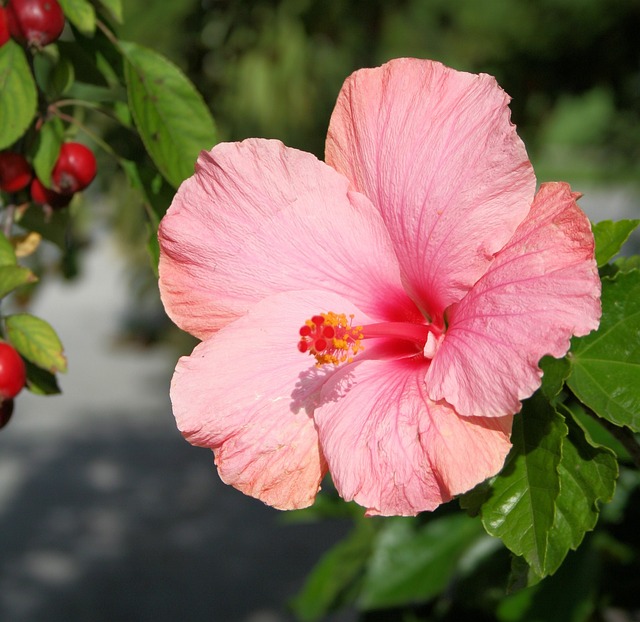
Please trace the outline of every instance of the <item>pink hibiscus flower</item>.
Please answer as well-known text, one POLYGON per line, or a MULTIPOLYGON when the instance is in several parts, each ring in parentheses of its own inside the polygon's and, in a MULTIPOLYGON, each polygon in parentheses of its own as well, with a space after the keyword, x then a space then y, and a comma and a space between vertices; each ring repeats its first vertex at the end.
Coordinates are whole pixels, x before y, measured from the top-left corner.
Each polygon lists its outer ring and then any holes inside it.
POLYGON ((402 58, 375 69, 358 70, 344 83, 329 125, 325 162, 275 141, 256 139, 219 145, 199 158, 194 176, 183 183, 160 226, 160 289, 167 312, 179 326, 202 340, 191 355, 178 361, 170 393, 178 426, 190 443, 211 448, 222 480, 278 509, 310 506, 328 469, 341 496, 367 507, 368 514, 409 515, 434 508, 499 471, 509 450, 512 417, 541 383, 540 357, 565 355, 572 335, 583 335, 598 327, 600 289, 590 225, 566 183, 545 183, 535 195, 535 177, 523 145, 510 121, 508 98, 492 77, 458 72, 434 62, 402 58))

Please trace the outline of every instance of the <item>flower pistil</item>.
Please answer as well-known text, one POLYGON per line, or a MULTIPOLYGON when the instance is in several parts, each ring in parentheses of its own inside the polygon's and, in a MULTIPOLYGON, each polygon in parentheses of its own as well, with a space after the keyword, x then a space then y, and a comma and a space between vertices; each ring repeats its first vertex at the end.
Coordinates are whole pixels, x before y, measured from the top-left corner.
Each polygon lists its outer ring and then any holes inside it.
POLYGON ((299 331, 300 339, 297 345, 299 352, 312 354, 316 359, 316 366, 331 364, 338 365, 346 362, 351 363, 355 355, 364 350, 363 339, 384 338, 411 342, 417 344, 426 358, 432 358, 442 337, 441 331, 437 331, 433 325, 404 322, 385 322, 359 326, 353 326, 353 316, 329 312, 316 315, 306 321, 299 331))

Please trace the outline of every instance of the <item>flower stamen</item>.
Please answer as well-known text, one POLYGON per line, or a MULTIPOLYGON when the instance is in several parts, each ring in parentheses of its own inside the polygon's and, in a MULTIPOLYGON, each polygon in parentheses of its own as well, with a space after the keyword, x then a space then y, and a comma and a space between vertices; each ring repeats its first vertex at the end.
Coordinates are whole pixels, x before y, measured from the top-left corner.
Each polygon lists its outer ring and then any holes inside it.
POLYGON ((428 359, 433 359, 443 337, 443 331, 432 324, 423 324, 407 322, 385 322, 353 327, 353 316, 329 312, 312 316, 299 330, 300 339, 297 345, 299 351, 314 356, 318 367, 327 364, 337 365, 347 362, 352 362, 355 355, 364 350, 362 339, 383 339, 414 344, 415 352, 428 359))
POLYGON ((300 337, 298 344, 298 350, 303 353, 307 352, 315 357, 317 367, 327 364, 338 365, 345 362, 351 362, 356 354, 364 349, 361 343, 363 336, 361 326, 352 326, 353 316, 329 312, 316 315, 306 321, 299 331, 300 337))

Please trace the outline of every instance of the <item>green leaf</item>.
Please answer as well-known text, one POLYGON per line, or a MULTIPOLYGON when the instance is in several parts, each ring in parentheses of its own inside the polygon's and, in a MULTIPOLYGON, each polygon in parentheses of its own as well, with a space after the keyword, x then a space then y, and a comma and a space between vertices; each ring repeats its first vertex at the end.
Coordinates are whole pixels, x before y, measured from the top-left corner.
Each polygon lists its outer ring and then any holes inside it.
POLYGON ((416 519, 398 518, 387 520, 377 537, 359 600, 359 606, 364 609, 383 608, 425 602, 440 593, 453 579, 460 559, 472 543, 486 536, 479 521, 462 514, 453 514, 429 521, 426 525, 418 526, 416 519))
POLYGON ((48 87, 55 98, 59 97, 68 92, 75 80, 75 70, 73 65, 69 59, 65 57, 61 57, 52 69, 50 74, 48 87))
POLYGON ((540 361, 539 365, 543 372, 543 376, 541 389, 543 393, 549 401, 553 401, 558 395, 562 389, 567 378, 571 370, 570 364, 566 358, 558 359, 550 356, 546 356, 540 361))
POLYGON ((15 289, 23 285, 37 281, 37 278, 28 268, 15 265, 7 265, 3 266, 0 266, 0 299, 2 298, 15 289))
POLYGON ((640 269, 640 255, 634 255, 627 257, 620 257, 614 261, 602 267, 599 271, 601 278, 609 277, 610 278, 614 278, 620 272, 628 272, 634 270, 640 269))
POLYGON ((556 571, 560 566, 570 549, 576 550, 582 541, 585 533, 592 530, 597 522, 601 505, 609 502, 613 498, 618 472, 618 465, 614 452, 604 447, 595 445, 588 437, 584 430, 573 418, 569 410, 561 406, 562 411, 567 414, 566 421, 569 432, 563 440, 561 461, 558 467, 558 473, 560 480, 560 491, 556 503, 555 521, 549 537, 549 552, 547 558, 547 567, 550 574, 556 571))
POLYGON ((633 255, 628 257, 621 257, 615 260, 614 264, 619 272, 628 272, 635 269, 640 269, 640 255, 633 255))
POLYGON ((60 119, 53 117, 43 124, 38 134, 38 141, 36 151, 33 160, 33 165, 37 176, 44 185, 49 188, 51 187, 51 173, 60 152, 60 148, 64 138, 64 127, 60 119))
POLYGON ((0 266, 11 266, 16 265, 17 261, 15 253, 13 247, 9 241, 4 234, 0 230, 0 266))
POLYGON ((53 395, 61 393, 57 380, 55 375, 25 360, 27 375, 27 389, 31 392, 38 395, 53 395))
POLYGON ((7 316, 5 322, 8 339, 22 356, 36 365, 53 373, 66 371, 67 363, 60 340, 52 327, 42 319, 26 313, 21 313, 7 316))
POLYGON ((604 447, 595 445, 581 426, 573 418, 571 411, 561 405, 562 412, 566 414, 566 421, 568 433, 562 440, 561 460, 557 468, 560 490, 556 500, 553 525, 548 533, 547 549, 543 573, 538 573, 539 569, 528 565, 522 558, 514 558, 510 580, 510 591, 523 587, 535 585, 545 576, 555 573, 561 566, 570 550, 577 550, 587 532, 592 531, 598 520, 601 505, 612 501, 618 474, 618 465, 614 452, 604 447))
POLYGON ((122 0, 99 0, 99 3, 106 9, 116 22, 122 24, 123 22, 123 13, 122 0))
POLYGON ((576 398, 567 402, 564 406, 569 409, 573 417, 587 433, 595 445, 599 445, 604 446, 610 449, 617 455, 618 461, 626 462, 631 460, 631 456, 627 450, 617 438, 613 436, 610 430, 602 424, 599 417, 589 415, 582 404, 576 398))
MULTIPOLYGON (((601 555, 594 548, 591 541, 583 544, 578 551, 570 554, 566 561, 555 575, 537 583, 529 584, 535 586, 511 594, 501 600, 495 612, 496 619, 502 622, 585 622, 591 620, 598 590, 599 571, 601 567, 601 555)), ((514 566, 519 565, 516 560, 514 566)))
POLYGON ((515 417, 512 435, 513 447, 500 474, 488 483, 463 496, 461 502, 463 507, 480 515, 483 524, 489 534, 500 538, 508 549, 516 555, 524 557, 537 575, 544 576, 549 573, 549 535, 553 525, 555 510, 555 503, 560 491, 560 482, 557 469, 560 462, 563 439, 567 432, 567 427, 562 418, 540 393, 524 402, 521 414, 515 417))
POLYGON ((147 245, 147 250, 153 272, 157 278, 159 274, 158 270, 160 254, 160 250, 159 241, 157 235, 157 228, 150 226, 148 226, 149 235, 147 245))
POLYGON ((513 555, 510 572, 508 579, 507 594, 511 594, 528 587, 536 585, 544 578, 536 573, 523 557, 513 555))
POLYGON ((85 35, 91 35, 95 32, 96 26, 96 21, 95 10, 91 3, 86 0, 58 0, 61 6, 65 15, 73 25, 85 35))
POLYGON ((303 622, 312 622, 321 619, 331 612, 353 601, 359 589, 372 548, 375 534, 375 522, 372 520, 360 521, 350 535, 325 554, 308 577, 300 593, 296 596, 291 605, 297 618, 303 622))
POLYGON ((605 278, 602 282, 602 318, 599 330, 575 341, 569 359, 572 365, 572 372, 566 383, 576 396, 597 414, 619 426, 627 426, 636 432, 640 431, 640 271, 634 270, 626 273, 620 273, 613 279, 605 278))
POLYGON ((599 268, 603 266, 618 253, 629 236, 637 227, 640 223, 640 220, 623 220, 617 221, 605 220, 592 225, 592 228, 596 243, 596 261, 599 268))
POLYGON ((211 148, 216 142, 216 129, 210 113, 200 95, 192 84, 177 67, 155 52, 132 43, 120 43, 125 57, 125 74, 131 110, 137 127, 147 150, 157 167, 170 184, 176 189, 182 181, 193 174, 195 162, 200 151, 211 148))
POLYGON ((0 49, 0 150, 12 144, 25 133, 35 115, 37 106, 37 94, 34 79, 23 48, 10 39, 0 49))
POLYGON ((114 88, 97 86, 76 81, 70 88, 67 93, 68 97, 96 103, 126 102, 126 92, 124 88, 114 88))

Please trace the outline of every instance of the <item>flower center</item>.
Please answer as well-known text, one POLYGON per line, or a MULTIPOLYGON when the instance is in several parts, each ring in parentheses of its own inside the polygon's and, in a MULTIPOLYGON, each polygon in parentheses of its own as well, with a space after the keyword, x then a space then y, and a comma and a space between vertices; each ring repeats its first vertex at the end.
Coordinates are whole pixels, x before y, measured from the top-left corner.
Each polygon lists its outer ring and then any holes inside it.
POLYGON ((300 339, 297 345, 299 352, 308 353, 316 358, 316 366, 331 364, 337 365, 346 362, 352 362, 354 356, 365 349, 362 340, 373 338, 387 338, 411 342, 417 345, 425 357, 433 358, 441 337, 441 331, 437 331, 432 325, 403 322, 386 322, 360 326, 353 326, 353 316, 329 312, 316 315, 306 321, 299 331, 300 339))
POLYGON ((337 365, 344 362, 351 362, 353 356, 363 349, 361 341, 364 337, 362 332, 363 326, 352 326, 353 315, 347 319, 347 315, 330 312, 314 316, 299 329, 300 339, 298 346, 298 350, 303 353, 307 352, 315 357, 318 366, 330 363, 337 365))

